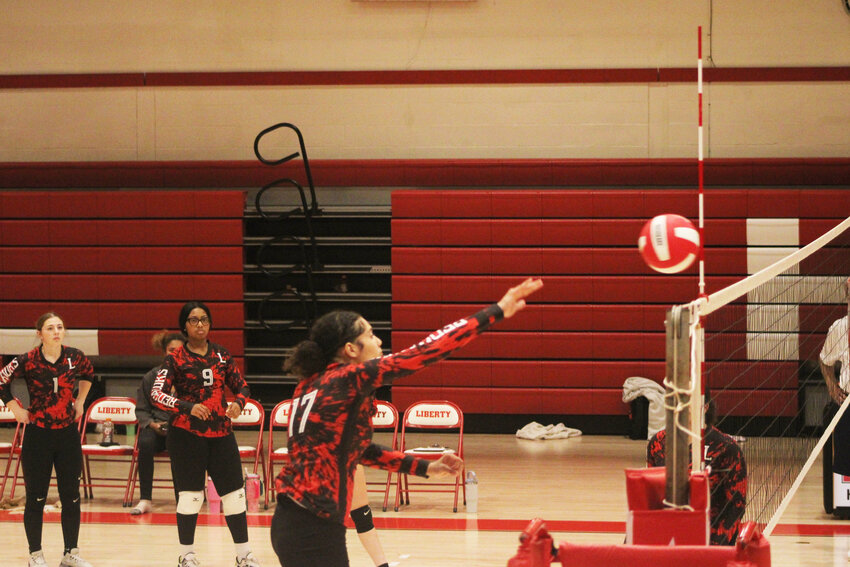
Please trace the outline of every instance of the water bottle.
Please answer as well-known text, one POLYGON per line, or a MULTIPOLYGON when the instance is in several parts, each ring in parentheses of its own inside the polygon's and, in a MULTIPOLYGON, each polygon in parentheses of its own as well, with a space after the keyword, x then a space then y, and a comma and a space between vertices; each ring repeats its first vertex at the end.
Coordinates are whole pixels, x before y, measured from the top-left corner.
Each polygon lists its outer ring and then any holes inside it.
POLYGON ((217 491, 211 478, 208 478, 206 485, 206 496, 208 504, 209 514, 217 514, 221 513, 221 499, 217 491))
POLYGON ((245 484, 247 507, 248 512, 259 512, 260 482, 259 475, 251 473, 246 475, 246 480, 245 484))
POLYGON ((102 437, 100 445, 103 446, 109 446, 114 444, 113 437, 114 439, 114 425, 111 418, 107 418, 102 425, 102 437))
POLYGON ((466 500, 466 513, 477 513, 478 503, 478 482, 477 477, 474 471, 467 471, 465 480, 466 500))

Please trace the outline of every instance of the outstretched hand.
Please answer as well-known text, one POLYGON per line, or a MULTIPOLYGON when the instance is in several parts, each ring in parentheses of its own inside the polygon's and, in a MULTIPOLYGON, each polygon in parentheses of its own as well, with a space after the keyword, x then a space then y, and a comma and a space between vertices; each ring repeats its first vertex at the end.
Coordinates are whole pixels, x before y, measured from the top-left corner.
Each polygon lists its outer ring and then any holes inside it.
POLYGON ((525 298, 534 293, 542 287, 543 283, 541 279, 528 278, 517 286, 510 288, 498 303, 504 314, 505 319, 512 317, 517 312, 523 309, 526 305, 525 298))
POLYGON ((428 467, 427 473, 429 477, 437 476, 438 477, 443 477, 447 476, 456 477, 460 474, 463 469, 463 460, 453 453, 445 453, 437 460, 430 463, 428 467))

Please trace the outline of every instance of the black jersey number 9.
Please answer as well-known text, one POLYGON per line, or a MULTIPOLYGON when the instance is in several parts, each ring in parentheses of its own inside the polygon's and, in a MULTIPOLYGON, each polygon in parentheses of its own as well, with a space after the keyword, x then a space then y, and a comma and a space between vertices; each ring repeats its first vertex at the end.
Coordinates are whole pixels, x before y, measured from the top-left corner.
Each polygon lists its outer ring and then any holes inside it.
POLYGON ((300 423, 298 429, 298 433, 303 433, 305 429, 310 412, 317 396, 318 390, 313 390, 301 397, 297 397, 293 398, 291 406, 291 412, 289 420, 289 435, 290 437, 294 435, 294 425, 298 411, 302 407, 307 406, 300 418, 300 423))
POLYGON ((212 369, 207 368, 202 371, 203 383, 204 387, 209 387, 213 385, 214 381, 214 377, 212 369))

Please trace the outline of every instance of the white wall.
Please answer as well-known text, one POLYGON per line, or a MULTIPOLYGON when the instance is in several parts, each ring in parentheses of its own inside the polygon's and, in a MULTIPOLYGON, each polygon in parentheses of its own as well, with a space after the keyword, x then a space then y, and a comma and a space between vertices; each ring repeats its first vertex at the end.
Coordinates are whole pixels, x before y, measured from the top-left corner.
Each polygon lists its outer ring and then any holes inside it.
MULTIPOLYGON (((0 74, 226 71, 597 68, 695 67, 697 26, 704 26, 705 66, 850 66, 850 18, 839 0, 720 0, 698 2, 675 0, 477 0, 469 2, 383 2, 359 0, 166 1, 122 2, 83 0, 72 3, 40 0, 4 3, 0 34, 0 74)), ((312 159, 450 158, 658 158, 696 156, 697 105, 695 84, 365 86, 361 87, 215 87, 0 90, 0 161, 253 160, 252 141, 260 129, 280 121, 294 122, 303 130, 312 159)), ((850 155, 850 82, 816 83, 716 83, 705 85, 706 157, 842 157, 850 155)))

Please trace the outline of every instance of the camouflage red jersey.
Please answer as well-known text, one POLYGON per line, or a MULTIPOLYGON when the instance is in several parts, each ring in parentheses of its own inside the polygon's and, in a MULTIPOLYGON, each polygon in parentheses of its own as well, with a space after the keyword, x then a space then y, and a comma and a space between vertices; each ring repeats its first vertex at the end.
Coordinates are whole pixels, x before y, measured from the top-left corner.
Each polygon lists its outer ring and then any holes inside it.
MULTIPOLYGON (((741 519, 745 512, 747 488, 747 470, 744 455, 740 448, 730 436, 713 427, 708 427, 705 434, 705 466, 710 467, 709 480, 711 492, 710 519, 711 519, 710 540, 712 545, 734 545, 739 531, 741 519)), ((665 430, 655 434, 647 446, 647 461, 650 466, 665 466, 665 430)))
POLYGON ((61 354, 55 363, 51 363, 45 359, 40 347, 34 349, 13 359, 7 366, 0 371, 0 398, 5 403, 12 401, 11 381, 22 376, 26 381, 30 402, 30 423, 45 429, 62 429, 75 424, 74 390, 78 380, 93 381, 93 368, 91 362, 80 350, 62 345, 61 354))
POLYGON ((157 407, 175 415, 171 420, 171 426, 181 428, 201 437, 222 437, 232 433, 231 419, 225 415, 229 404, 225 395, 225 386, 235 394, 235 400, 243 409, 250 394, 248 386, 228 351, 219 345, 209 342, 206 355, 200 355, 191 351, 184 345, 167 356, 155 379, 151 392, 151 402, 157 407), (193 406, 200 403, 211 409, 211 417, 205 421, 190 415, 193 406), (165 392, 172 392, 172 386, 174 395, 165 392))
POLYGON ((422 341, 402 351, 358 364, 333 363, 322 372, 301 381, 296 387, 290 416, 288 449, 291 461, 276 478, 276 490, 318 516, 342 523, 349 509, 355 468, 358 463, 387 470, 425 476, 429 462, 372 444, 372 429, 370 419, 373 412, 373 397, 376 389, 443 359, 472 340, 503 315, 498 305, 493 305, 466 319, 461 319, 430 335, 422 341))

